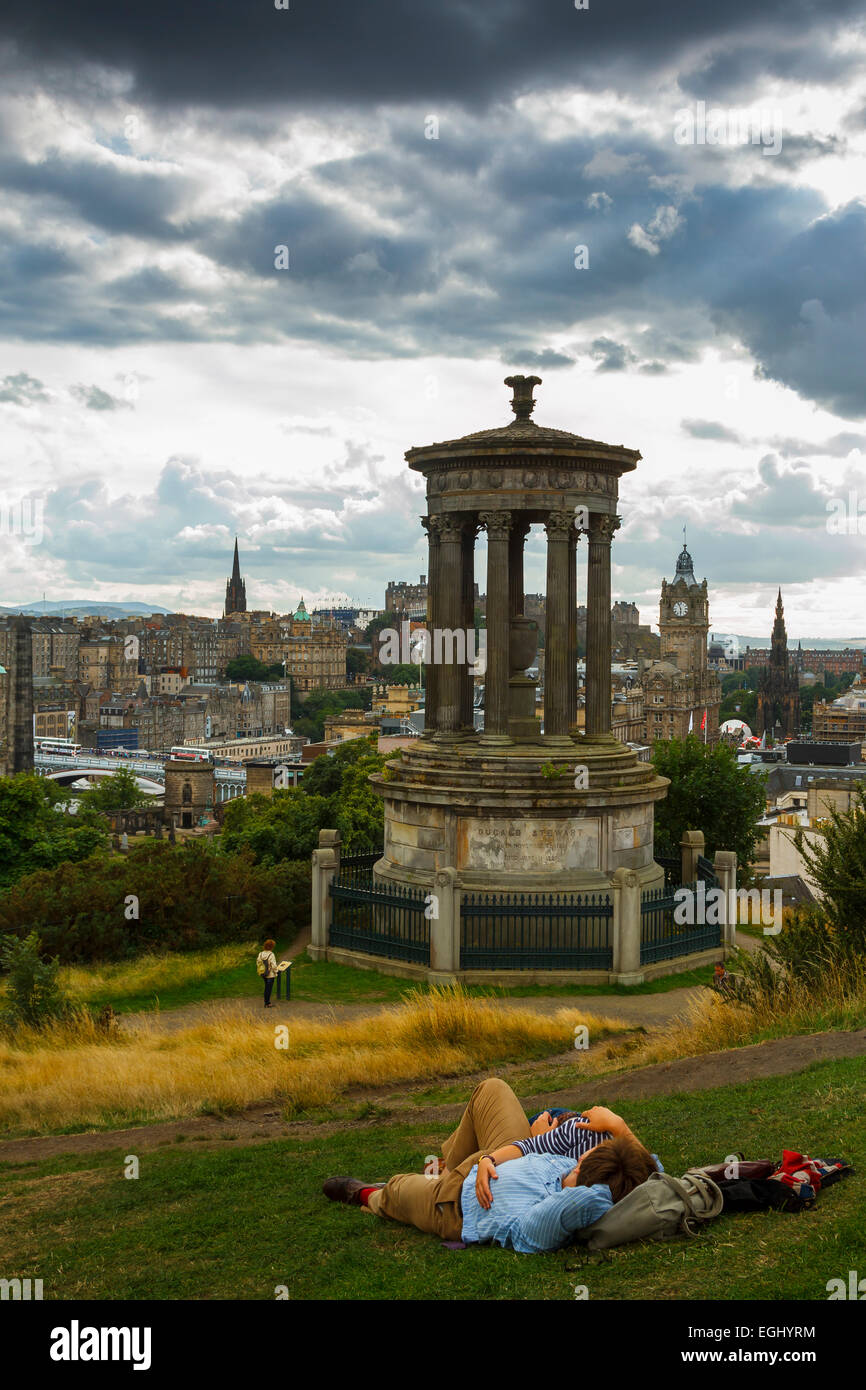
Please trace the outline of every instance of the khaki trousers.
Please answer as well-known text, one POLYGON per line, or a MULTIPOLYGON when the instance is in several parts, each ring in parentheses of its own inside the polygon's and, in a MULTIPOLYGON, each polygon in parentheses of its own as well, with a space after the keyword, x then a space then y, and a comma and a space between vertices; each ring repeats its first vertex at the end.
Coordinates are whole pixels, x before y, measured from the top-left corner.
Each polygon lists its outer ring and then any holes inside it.
POLYGON ((462 1215, 459 1198, 463 1183, 481 1154, 529 1137, 529 1126, 523 1107, 507 1083, 497 1078, 490 1078, 477 1086, 458 1126, 443 1145, 443 1156, 448 1170, 443 1176, 435 1178, 422 1174, 403 1174, 393 1177, 384 1188, 370 1195, 369 1208, 375 1213, 449 1240, 459 1240, 462 1230, 462 1215))

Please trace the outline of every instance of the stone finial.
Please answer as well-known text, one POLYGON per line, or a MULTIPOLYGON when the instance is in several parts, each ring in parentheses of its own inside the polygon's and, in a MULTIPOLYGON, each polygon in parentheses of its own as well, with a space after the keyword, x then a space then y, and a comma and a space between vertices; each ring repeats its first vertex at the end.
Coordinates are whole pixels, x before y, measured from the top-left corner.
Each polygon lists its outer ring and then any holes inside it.
POLYGON ((509 376, 504 381, 505 385, 512 387, 513 391, 511 406, 517 420, 528 420, 534 409, 533 388, 541 384, 542 379, 535 376, 525 377, 521 375, 509 376))

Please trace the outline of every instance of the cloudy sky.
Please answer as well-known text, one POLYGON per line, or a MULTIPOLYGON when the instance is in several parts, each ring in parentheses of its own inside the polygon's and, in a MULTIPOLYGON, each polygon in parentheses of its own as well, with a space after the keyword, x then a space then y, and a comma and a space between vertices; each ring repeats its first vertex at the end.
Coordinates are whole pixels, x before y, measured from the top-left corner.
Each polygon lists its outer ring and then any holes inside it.
MULTIPOLYGON (((537 421, 642 450, 643 462, 623 486, 613 590, 655 622, 661 576, 671 578, 684 524, 699 577, 708 576, 714 629, 768 636, 777 586, 783 587, 790 635, 841 638, 866 634, 866 28, 856 0, 733 0, 721 7, 676 0, 593 0, 581 10, 570 0, 378 0, 366 5, 330 0, 150 0, 146 6, 106 0, 7 0, 0 23, 0 498, 4 562, 0 605, 47 597, 131 600, 217 615, 237 532, 250 606, 282 610, 340 595, 381 606, 386 582, 426 571, 422 487, 403 462, 404 449, 509 421, 507 374, 539 374, 537 421)), ((543 534, 532 532, 526 587, 543 589, 543 534)))

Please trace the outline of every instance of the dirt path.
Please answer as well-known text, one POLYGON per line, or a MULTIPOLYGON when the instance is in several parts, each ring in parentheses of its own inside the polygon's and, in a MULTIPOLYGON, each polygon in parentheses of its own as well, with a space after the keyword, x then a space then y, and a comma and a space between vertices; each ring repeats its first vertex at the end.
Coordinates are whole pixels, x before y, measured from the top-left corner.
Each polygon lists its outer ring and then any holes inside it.
MULTIPOLYGON (((0 1142, 0 1162, 35 1162, 62 1154, 91 1153, 113 1149, 137 1153, 189 1139, 209 1148, 229 1140, 245 1144, 260 1140, 323 1136, 350 1125, 368 1127, 395 1122, 429 1122, 432 1128, 452 1124, 462 1112, 463 1104, 422 1107, 411 1104, 411 1088, 398 1093, 393 1086, 385 1090, 352 1093, 380 1104, 380 1114, 365 1120, 336 1120, 321 1124, 302 1122, 286 1123, 273 1101, 226 1118, 204 1116, 115 1131, 21 1139, 0 1142), (387 1115, 381 1114, 381 1102, 388 1102, 387 1115)), ((601 1100, 607 1103, 716 1088, 772 1076, 792 1074, 819 1060, 866 1056, 866 1028, 849 1032, 834 1032, 776 1039, 739 1049, 714 1052, 585 1080, 580 1086, 522 1097, 529 1113, 548 1105, 579 1106, 601 1100)), ((467 1097, 481 1075, 460 1078, 467 1097)), ((573 1052, 546 1061, 546 1067, 575 1057, 573 1052)), ((517 1067, 498 1069, 506 1078, 517 1067)))
MULTIPOLYGON (((576 1009, 590 1014, 620 1019, 627 1023, 652 1028, 664 1023, 681 1013, 690 999, 702 993, 702 987, 685 987, 653 995, 596 995, 508 997, 496 1000, 501 1007, 527 1009, 535 1013, 548 1014, 562 1008, 576 1009)), ((120 1027, 131 1032, 149 1026, 170 1033, 206 1022, 216 1016, 261 1018, 264 1012, 261 998, 254 996, 187 1005, 159 1013, 134 1013, 119 1016, 120 1027)), ((398 1002, 334 1003, 291 999, 276 1001, 268 1014, 269 1021, 300 1019, 337 1021, 375 1015, 399 1006, 398 1002)))

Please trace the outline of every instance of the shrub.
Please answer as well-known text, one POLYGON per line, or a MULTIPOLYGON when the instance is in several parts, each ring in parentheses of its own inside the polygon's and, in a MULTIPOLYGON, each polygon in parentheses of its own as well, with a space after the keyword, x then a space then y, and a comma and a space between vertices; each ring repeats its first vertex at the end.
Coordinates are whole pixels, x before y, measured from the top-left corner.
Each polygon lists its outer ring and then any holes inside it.
POLYGON ((0 934, 24 938, 36 919, 44 945, 65 964, 128 958, 149 951, 186 951, 234 940, 291 934, 310 923, 311 873, 309 861, 256 865, 250 852, 226 856, 195 840, 178 847, 154 840, 133 847, 126 858, 65 865, 28 876, 0 900, 0 934))
POLYGON ((69 1006, 60 987, 57 977, 59 962, 57 958, 46 958, 41 955, 41 943, 36 933, 32 930, 24 938, 9 938, 0 945, 0 965, 8 973, 7 1000, 2 1017, 4 1022, 13 1027, 21 1025, 38 1028, 67 1014, 69 1006))

